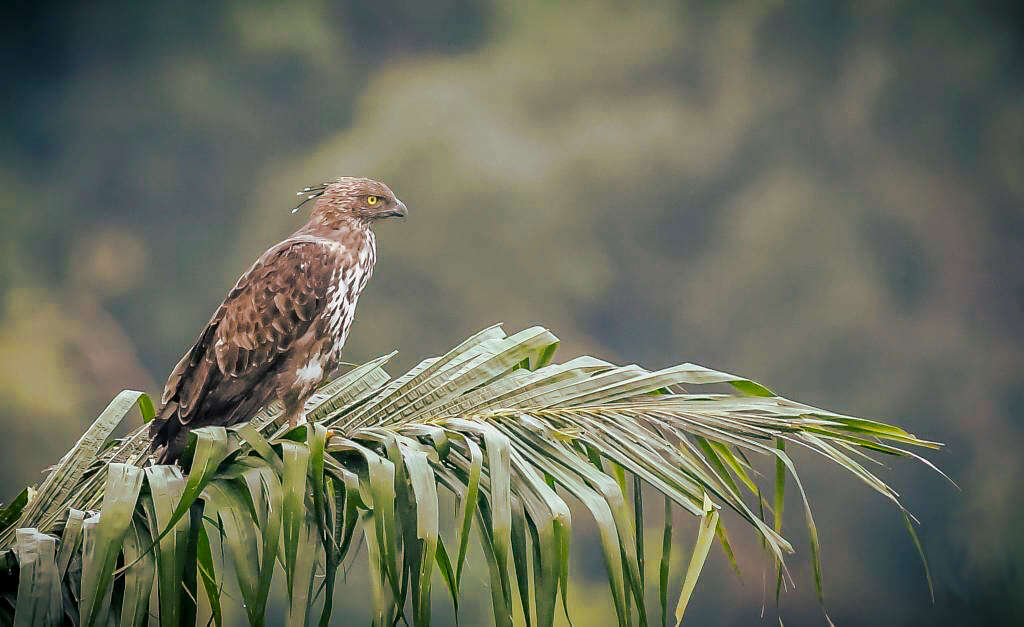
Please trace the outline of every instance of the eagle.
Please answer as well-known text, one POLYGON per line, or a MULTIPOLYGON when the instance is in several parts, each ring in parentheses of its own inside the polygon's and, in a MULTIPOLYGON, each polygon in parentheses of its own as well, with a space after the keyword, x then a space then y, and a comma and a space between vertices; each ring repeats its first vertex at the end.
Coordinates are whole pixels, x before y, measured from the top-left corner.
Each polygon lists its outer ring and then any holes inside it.
POLYGON ((174 463, 182 453, 189 430, 210 425, 228 426, 247 420, 270 401, 281 400, 291 427, 303 420, 303 405, 340 362, 341 351, 353 322, 357 301, 373 271, 376 257, 375 237, 370 227, 382 218, 407 216, 407 209, 386 184, 366 178, 341 177, 298 192, 306 197, 294 211, 310 200, 316 200, 308 222, 289 237, 263 253, 237 281, 196 340, 169 375, 161 399, 161 406, 150 427, 151 449, 158 464, 174 463))

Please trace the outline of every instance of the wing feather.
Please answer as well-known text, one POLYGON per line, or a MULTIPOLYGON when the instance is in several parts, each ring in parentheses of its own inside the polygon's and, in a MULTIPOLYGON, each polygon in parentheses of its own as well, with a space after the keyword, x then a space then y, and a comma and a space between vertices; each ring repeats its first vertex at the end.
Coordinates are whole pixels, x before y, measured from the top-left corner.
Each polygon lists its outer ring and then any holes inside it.
POLYGON ((295 238, 281 243, 268 251, 237 282, 190 350, 177 365, 169 378, 162 397, 163 406, 174 415, 162 416, 163 422, 174 420, 183 426, 195 420, 197 424, 216 424, 217 416, 205 415, 227 405, 256 386, 269 368, 279 360, 310 327, 326 305, 327 291, 333 270, 341 261, 335 248, 315 240, 295 238), (228 385, 232 379, 242 383, 228 385))

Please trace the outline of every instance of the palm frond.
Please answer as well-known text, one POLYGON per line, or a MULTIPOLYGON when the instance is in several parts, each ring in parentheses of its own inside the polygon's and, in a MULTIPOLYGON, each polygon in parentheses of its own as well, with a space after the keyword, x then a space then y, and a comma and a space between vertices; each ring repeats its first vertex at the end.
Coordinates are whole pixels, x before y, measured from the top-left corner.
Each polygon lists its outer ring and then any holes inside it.
POLYGON ((136 405, 146 421, 154 414, 148 397, 135 391, 120 394, 34 493, 26 491, 0 512, 0 566, 19 570, 17 589, 0 589, 0 615, 18 624, 57 623, 65 613, 82 625, 142 625, 154 613, 163 625, 195 624, 200 618, 221 625, 223 605, 241 601, 251 624, 263 625, 272 579, 283 570, 290 625, 327 624, 338 566, 359 542, 365 542, 370 567, 374 625, 391 625, 404 618, 422 626, 431 622, 431 585, 437 572, 457 609, 473 521, 489 568, 495 625, 510 626, 519 611, 529 625, 552 626, 560 595, 565 609, 573 501, 595 520, 619 625, 654 623, 645 605, 644 487, 664 496, 666 520, 658 583, 662 622, 668 615, 673 510, 682 509, 701 521, 674 615, 680 621, 714 538, 732 555, 719 511, 729 508, 760 537, 785 578, 785 556, 794 550, 782 532, 782 498, 787 475, 799 491, 811 544, 816 586, 822 596, 817 534, 806 494, 788 450, 800 446, 836 464, 902 509, 898 494, 865 464, 877 454, 922 458, 906 447, 939 448, 893 425, 829 412, 782 398, 755 382, 691 363, 654 372, 585 357, 550 365, 558 339, 538 326, 508 336, 496 325, 479 332, 440 357, 428 359, 395 380, 383 370, 393 353, 354 368, 322 388, 305 407, 309 422, 289 431, 275 403, 243 425, 193 431, 183 466, 149 466, 145 425, 124 439, 109 441, 112 431, 136 405), (752 456, 774 460, 776 466, 774 512, 764 495, 752 456), (439 490, 453 493, 460 504, 450 525, 442 525, 439 490), (728 383, 737 393, 691 393, 682 387, 728 383), (224 590, 231 579, 242 597, 232 600, 224 590))

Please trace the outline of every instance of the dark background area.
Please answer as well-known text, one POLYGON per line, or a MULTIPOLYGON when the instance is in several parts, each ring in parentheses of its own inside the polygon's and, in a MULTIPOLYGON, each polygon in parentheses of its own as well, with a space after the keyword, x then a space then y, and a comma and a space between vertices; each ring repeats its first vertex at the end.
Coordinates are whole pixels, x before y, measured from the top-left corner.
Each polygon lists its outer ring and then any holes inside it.
MULTIPOLYGON (((179 3, 7 2, 2 10, 0 140, 0 355, 1 498, 10 498, 64 452, 116 392, 127 387, 154 392, 242 269, 305 219, 289 213, 297 188, 343 173, 386 180, 411 209, 410 218, 378 228, 379 262, 346 348, 346 359, 358 362, 400 347, 394 374, 497 320, 511 330, 542 323, 562 338, 561 359, 583 353, 654 368, 689 360, 755 378, 788 397, 861 416, 885 418, 949 446, 932 458, 963 487, 960 493, 913 463, 896 463, 887 474, 918 518, 936 579, 936 602, 931 604, 916 555, 897 514, 875 493, 817 460, 799 457, 821 534, 829 614, 837 625, 1022 624, 1024 388, 1024 4, 1005 2, 909 2, 590 3, 449 1, 179 3)), ((693 625, 776 623, 771 598, 761 620, 763 559, 744 528, 733 522, 744 578, 738 581, 716 549, 686 614, 693 625)), ((571 601, 583 624, 613 624, 602 569, 585 516, 578 516, 571 601)), ((798 589, 782 596, 785 625, 821 624, 799 520, 793 517, 798 589)), ((483 581, 465 607, 464 624, 490 620, 483 581)), ((363 620, 365 587, 338 587, 344 609, 363 620)))

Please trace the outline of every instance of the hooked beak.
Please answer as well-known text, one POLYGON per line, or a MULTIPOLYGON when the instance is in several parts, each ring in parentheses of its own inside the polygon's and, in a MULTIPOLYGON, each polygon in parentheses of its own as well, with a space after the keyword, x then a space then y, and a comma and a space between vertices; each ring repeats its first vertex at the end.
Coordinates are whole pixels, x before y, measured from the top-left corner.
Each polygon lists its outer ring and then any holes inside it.
POLYGON ((396 217, 405 217, 409 214, 406 205, 401 201, 396 199, 398 204, 377 214, 377 218, 396 217))

